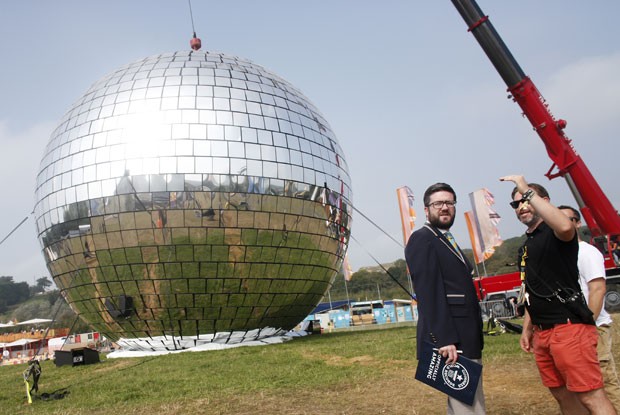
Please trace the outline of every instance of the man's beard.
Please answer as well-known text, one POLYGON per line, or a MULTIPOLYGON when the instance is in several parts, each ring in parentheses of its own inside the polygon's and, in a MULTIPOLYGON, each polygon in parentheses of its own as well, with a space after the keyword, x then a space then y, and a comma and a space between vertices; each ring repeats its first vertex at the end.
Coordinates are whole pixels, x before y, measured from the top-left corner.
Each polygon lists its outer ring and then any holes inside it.
POLYGON ((455 215, 451 217, 451 218, 447 223, 443 223, 441 222, 439 214, 435 215, 437 216, 429 215, 429 223, 435 227, 439 229, 445 230, 449 230, 453 224, 455 219, 455 215))
POLYGON ((532 214, 530 220, 524 221, 519 217, 522 223, 528 227, 528 229, 539 222, 541 219, 539 215, 537 214, 532 214))

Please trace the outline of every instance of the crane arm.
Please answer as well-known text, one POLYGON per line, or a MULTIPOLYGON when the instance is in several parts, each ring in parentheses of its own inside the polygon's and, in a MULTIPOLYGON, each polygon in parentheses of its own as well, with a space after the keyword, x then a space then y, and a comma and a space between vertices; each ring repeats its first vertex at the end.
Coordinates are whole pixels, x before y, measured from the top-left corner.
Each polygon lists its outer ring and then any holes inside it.
POLYGON ((556 120, 550 111, 546 102, 531 79, 527 77, 491 23, 488 17, 484 15, 475 0, 452 0, 453 4, 461 15, 468 27, 506 84, 511 97, 518 104, 545 145, 547 152, 554 164, 546 174, 549 179, 561 176, 565 178, 593 235, 597 236, 605 234, 620 234, 620 217, 574 148, 571 141, 563 132, 567 122, 561 119, 556 120), (556 168, 557 172, 551 172, 556 168))

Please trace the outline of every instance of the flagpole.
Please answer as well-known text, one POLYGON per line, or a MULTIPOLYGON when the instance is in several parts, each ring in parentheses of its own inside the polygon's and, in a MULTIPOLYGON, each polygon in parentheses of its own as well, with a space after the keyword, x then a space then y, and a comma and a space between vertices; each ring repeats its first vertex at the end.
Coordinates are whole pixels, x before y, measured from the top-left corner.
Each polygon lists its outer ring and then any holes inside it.
POLYGON ((347 303, 350 311, 350 299, 349 297, 348 286, 346 278, 344 278, 345 288, 346 295, 347 301, 347 303))
MULTIPOLYGON (((408 273, 407 271, 407 276, 409 284, 410 289, 410 293, 412 293, 413 294, 414 292, 412 280, 412 278, 409 272, 408 273)), ((406 270, 408 271, 408 269, 406 270)))
POLYGON ((477 263, 474 261, 476 273, 477 276, 480 277, 480 271, 479 273, 478 263, 477 263))
POLYGON ((331 296, 331 286, 330 289, 328 291, 328 296, 330 307, 330 311, 334 309, 333 308, 331 296))
POLYGON ((482 263, 484 275, 486 278, 487 274, 487 271, 485 265, 485 260, 483 259, 482 263))

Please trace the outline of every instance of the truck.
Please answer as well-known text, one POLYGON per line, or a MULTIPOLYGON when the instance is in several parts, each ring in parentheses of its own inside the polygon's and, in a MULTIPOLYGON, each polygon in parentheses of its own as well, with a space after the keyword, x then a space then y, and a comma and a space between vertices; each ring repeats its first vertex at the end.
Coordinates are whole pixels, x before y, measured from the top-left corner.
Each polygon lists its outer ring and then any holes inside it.
POLYGON ((521 285, 520 273, 518 272, 509 273, 489 276, 480 276, 473 279, 474 284, 480 301, 489 301, 501 299, 507 300, 511 297, 517 297, 517 295, 521 285))
MULTIPOLYGON (((550 111, 548 104, 531 79, 523 71, 491 23, 488 16, 484 15, 475 0, 452 0, 453 4, 467 25, 467 30, 471 32, 507 86, 508 97, 519 105, 523 113, 543 142, 553 164, 545 175, 550 180, 561 176, 565 179, 587 224, 592 236, 592 243, 599 248, 605 258, 607 291, 606 289, 605 306, 608 311, 620 311, 620 269, 614 259, 612 243, 617 240, 620 233, 620 217, 615 209, 564 132, 567 122, 562 119, 556 119, 550 111)), ((513 284, 515 277, 519 278, 518 273, 511 273, 481 279, 477 284, 482 300, 496 289, 504 290, 513 284)))
POLYGON ((375 311, 378 309, 383 309, 384 305, 383 301, 379 300, 372 301, 367 301, 351 302, 350 305, 350 325, 352 326, 372 324, 376 324, 377 320, 375 316, 375 311))

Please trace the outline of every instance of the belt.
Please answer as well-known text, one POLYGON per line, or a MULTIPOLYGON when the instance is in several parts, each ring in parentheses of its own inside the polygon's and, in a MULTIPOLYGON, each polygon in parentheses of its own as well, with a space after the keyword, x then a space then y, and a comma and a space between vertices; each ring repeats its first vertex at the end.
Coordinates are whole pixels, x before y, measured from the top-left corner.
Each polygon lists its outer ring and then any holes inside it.
POLYGON ((574 322, 569 319, 568 318, 566 322, 556 323, 547 323, 533 324, 533 327, 541 331, 552 329, 556 327, 561 325, 572 324, 587 324, 589 323, 584 323, 580 321, 578 321, 574 322))
POLYGON ((548 323, 534 324, 534 328, 536 328, 541 331, 548 330, 550 330, 557 327, 558 326, 562 326, 566 324, 575 324, 570 322, 570 320, 565 323, 548 323))
POLYGON ((573 322, 569 319, 568 318, 566 322, 556 323, 547 323, 533 324, 534 328, 536 328, 540 331, 542 331, 552 329, 558 326, 569 324, 584 324, 586 323, 578 322, 573 322))
POLYGON ((543 331, 555 328, 555 327, 561 325, 566 324, 568 323, 542 323, 540 324, 534 324, 533 326, 537 329, 541 331, 543 331))

